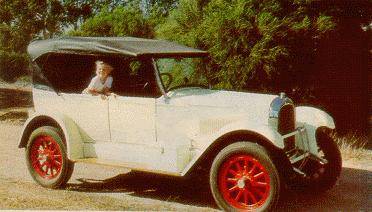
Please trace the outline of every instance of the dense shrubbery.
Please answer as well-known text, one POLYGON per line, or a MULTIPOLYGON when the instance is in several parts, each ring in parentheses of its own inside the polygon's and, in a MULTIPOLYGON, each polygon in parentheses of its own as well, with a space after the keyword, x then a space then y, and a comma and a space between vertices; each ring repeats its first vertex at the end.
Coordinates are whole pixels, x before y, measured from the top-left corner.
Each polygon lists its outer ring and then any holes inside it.
POLYGON ((315 56, 313 46, 303 46, 309 43, 313 43, 325 36, 335 28, 335 24, 331 17, 318 12, 314 13, 309 12, 311 5, 294 1, 283 2, 275 0, 254 0, 250 1, 242 0, 225 1, 217 0, 212 0, 207 4, 203 1, 197 0, 185 1, 180 1, 179 8, 173 11, 166 22, 158 26, 157 31, 159 37, 169 39, 208 50, 213 58, 210 65, 215 71, 214 77, 216 81, 217 87, 240 89, 280 89, 294 87, 300 83, 298 79, 307 69, 303 70, 315 56), (287 78, 294 79, 284 84, 275 84, 279 78, 287 78), (301 52, 304 57, 295 57, 299 52, 297 48, 301 48, 301 52))

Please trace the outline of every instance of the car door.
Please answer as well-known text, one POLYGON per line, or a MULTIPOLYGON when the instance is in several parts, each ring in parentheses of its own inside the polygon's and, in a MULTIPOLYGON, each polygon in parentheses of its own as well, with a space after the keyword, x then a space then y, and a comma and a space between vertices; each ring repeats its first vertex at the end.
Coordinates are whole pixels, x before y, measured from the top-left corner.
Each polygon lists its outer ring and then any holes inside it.
POLYGON ((112 95, 109 99, 109 111, 110 121, 111 141, 115 143, 130 144, 152 146, 156 143, 155 126, 155 98, 133 97, 118 96, 114 97, 112 95))
POLYGON ((93 143, 102 142, 106 143, 110 141, 109 119, 108 114, 108 99, 102 99, 101 96, 94 96, 90 94, 62 94, 64 105, 63 107, 64 113, 74 121, 80 129, 80 134, 82 135, 84 142, 88 143, 95 142, 93 143))
POLYGON ((155 158, 161 154, 161 148, 157 142, 155 121, 156 111, 155 103, 156 95, 152 95, 151 88, 148 93, 146 89, 152 87, 154 80, 150 77, 153 75, 141 73, 153 70, 148 70, 137 61, 133 61, 121 70, 116 70, 114 78, 113 90, 116 94, 108 97, 109 111, 109 120, 111 137, 110 152, 105 159, 127 164, 127 167, 145 169, 156 169, 152 166, 155 158), (120 71, 125 72, 120 78, 120 71))

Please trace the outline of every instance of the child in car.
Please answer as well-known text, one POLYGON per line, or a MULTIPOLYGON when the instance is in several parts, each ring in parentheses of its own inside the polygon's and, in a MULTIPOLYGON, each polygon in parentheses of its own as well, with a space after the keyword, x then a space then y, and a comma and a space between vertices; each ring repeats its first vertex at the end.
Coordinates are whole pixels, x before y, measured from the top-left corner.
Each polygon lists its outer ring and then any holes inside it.
POLYGON ((110 95, 110 90, 112 86, 113 79, 111 75, 109 74, 113 71, 113 67, 107 63, 106 63, 102 61, 97 61, 95 62, 96 66, 96 76, 92 78, 92 79, 90 83, 86 89, 84 89, 83 93, 88 93, 93 95, 97 95, 101 94, 106 95, 110 95))

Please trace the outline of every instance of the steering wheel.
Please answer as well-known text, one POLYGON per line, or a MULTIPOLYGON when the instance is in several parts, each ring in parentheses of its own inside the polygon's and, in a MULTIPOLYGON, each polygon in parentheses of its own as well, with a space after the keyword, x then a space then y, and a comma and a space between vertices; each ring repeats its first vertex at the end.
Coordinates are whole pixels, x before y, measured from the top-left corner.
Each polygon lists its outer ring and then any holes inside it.
POLYGON ((168 90, 169 87, 173 81, 173 78, 171 74, 169 73, 161 73, 160 75, 160 79, 161 78, 163 83, 166 90, 168 90), (167 80, 163 79, 163 76, 166 76, 167 80), (165 82, 166 80, 166 84, 165 82))

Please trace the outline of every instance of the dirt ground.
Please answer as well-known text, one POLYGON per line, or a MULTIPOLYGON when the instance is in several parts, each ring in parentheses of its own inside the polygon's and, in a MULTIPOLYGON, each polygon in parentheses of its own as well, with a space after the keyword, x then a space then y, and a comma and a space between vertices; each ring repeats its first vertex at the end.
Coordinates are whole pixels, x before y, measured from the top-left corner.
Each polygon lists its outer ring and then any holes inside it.
MULTIPOLYGON (((51 190, 43 188, 34 183, 27 170, 24 155, 24 149, 18 149, 18 141, 26 115, 27 108, 32 105, 29 99, 29 92, 22 90, 16 90, 0 89, 0 209, 38 209, 61 210, 121 210, 162 211, 211 211, 218 210, 208 190, 202 189, 204 185, 194 185, 192 180, 186 181, 175 178, 168 178, 129 171, 125 169, 87 164, 76 164, 74 173, 66 188, 59 190, 51 190)), ((372 211, 372 151, 369 151, 367 159, 349 159, 343 162, 343 168, 341 177, 336 186, 327 193, 320 195, 297 193, 293 191, 286 191, 280 201, 278 211, 372 211)))

